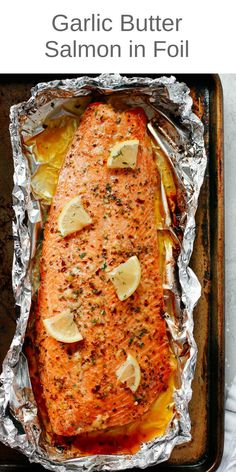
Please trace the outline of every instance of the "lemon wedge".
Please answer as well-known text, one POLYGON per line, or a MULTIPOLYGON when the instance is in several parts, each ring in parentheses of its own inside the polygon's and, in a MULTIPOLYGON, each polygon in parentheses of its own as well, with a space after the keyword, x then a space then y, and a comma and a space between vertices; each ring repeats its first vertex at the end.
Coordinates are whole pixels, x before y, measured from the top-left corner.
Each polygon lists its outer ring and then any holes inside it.
POLYGON ((83 338, 74 320, 73 314, 69 311, 65 311, 60 314, 54 316, 43 320, 43 323, 48 334, 52 337, 58 341, 66 343, 72 343, 77 342, 82 340, 83 338))
POLYGON ((130 354, 128 354, 126 361, 120 366, 116 372, 117 379, 122 383, 126 383, 127 387, 129 387, 130 388, 132 392, 136 392, 139 386, 141 378, 141 373, 139 364, 136 359, 135 357, 130 354))
POLYGON ((114 286, 119 300, 124 301, 134 293, 138 286, 140 282, 141 276, 141 268, 140 263, 137 256, 131 256, 126 262, 121 264, 108 273, 108 275, 114 286))
POLYGON ((128 140, 121 142, 116 143, 111 150, 110 154, 107 161, 107 167, 112 168, 130 168, 134 169, 136 167, 137 157, 138 152, 139 140, 135 139, 133 140, 128 140))
POLYGON ((92 221, 89 215, 85 210, 82 203, 80 195, 76 197, 67 202, 64 206, 58 218, 58 228, 60 232, 63 237, 78 231, 92 223, 92 221))
POLYGON ((32 191, 34 195, 37 199, 43 200, 44 204, 50 204, 56 189, 58 177, 58 170, 53 167, 49 165, 44 164, 40 165, 32 177, 31 181, 31 185, 32 191))

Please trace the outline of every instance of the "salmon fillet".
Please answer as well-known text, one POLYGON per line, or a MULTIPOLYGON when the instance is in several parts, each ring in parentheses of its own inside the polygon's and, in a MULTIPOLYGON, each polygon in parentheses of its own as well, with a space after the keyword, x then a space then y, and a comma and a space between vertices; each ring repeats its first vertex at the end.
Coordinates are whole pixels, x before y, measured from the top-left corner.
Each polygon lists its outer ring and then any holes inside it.
POLYGON ((140 108, 117 112, 108 104, 93 103, 86 110, 64 162, 45 228, 40 271, 41 278, 37 304, 34 334, 39 378, 50 423, 55 434, 65 436, 71 436, 129 424, 140 418, 149 410, 160 393, 168 389, 168 380, 171 374, 171 355, 163 312, 163 291, 158 262, 158 245, 155 221, 155 191, 157 184, 157 171, 150 138, 146 130, 146 117, 144 111, 140 108), (140 283, 134 294, 124 301, 119 300, 107 273, 133 255, 137 256, 140 262, 142 274, 140 283), (81 195, 84 207, 92 219, 92 224, 78 232, 64 238, 58 232, 58 217, 65 204, 77 195, 81 195), (49 336, 45 330, 42 320, 69 309, 74 314, 74 318, 83 337, 82 341, 72 344, 61 343, 49 336), (139 147, 136 169, 109 169, 106 164, 110 151, 115 142, 138 138, 139 147), (118 381, 116 371, 131 353, 137 360, 141 370, 141 382, 134 394, 125 384, 118 381))

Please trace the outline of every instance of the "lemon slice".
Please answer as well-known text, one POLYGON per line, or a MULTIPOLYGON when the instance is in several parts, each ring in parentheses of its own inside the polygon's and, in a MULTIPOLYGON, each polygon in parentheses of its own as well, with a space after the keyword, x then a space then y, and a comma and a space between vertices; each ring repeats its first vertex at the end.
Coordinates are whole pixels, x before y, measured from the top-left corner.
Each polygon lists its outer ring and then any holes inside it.
POLYGON ((165 280, 166 284, 163 284, 163 288, 166 288, 171 290, 173 288, 174 280, 174 273, 173 266, 174 262, 173 251, 173 241, 169 238, 164 238, 165 258, 165 265, 166 269, 165 280))
POLYGON ((137 288, 140 282, 141 276, 141 268, 140 263, 137 256, 131 256, 126 262, 121 264, 111 271, 108 275, 114 286, 118 297, 121 301, 125 300, 133 294, 137 288))
POLYGON ((78 122, 75 118, 68 116, 63 116, 56 119, 45 120, 44 124, 46 129, 28 140, 27 141, 27 145, 33 146, 33 153, 37 162, 45 164, 49 164, 54 167, 60 169, 63 162, 72 139, 78 126, 78 122))
POLYGON ((89 215, 85 210, 81 201, 81 196, 77 196, 68 202, 64 206, 58 218, 58 228, 60 232, 63 237, 78 231, 92 223, 92 221, 89 215))
POLYGON ((44 164, 40 166, 34 174, 31 180, 31 186, 34 196, 39 199, 44 201, 44 203, 49 204, 51 203, 51 200, 55 192, 57 184, 58 178, 58 170, 48 165, 44 164))
POLYGON ((135 139, 116 143, 111 150, 110 154, 107 161, 107 167, 112 168, 130 168, 134 169, 136 167, 137 157, 138 152, 139 140, 135 139))
POLYGON ((121 383, 126 383, 127 387, 129 387, 130 388, 132 392, 136 392, 139 386, 141 378, 141 373, 139 364, 136 359, 135 357, 130 354, 128 354, 126 361, 120 366, 116 372, 116 375, 118 379, 121 383))
POLYGON ((77 342, 83 339, 83 338, 74 320, 72 312, 66 311, 54 316, 43 320, 43 323, 48 334, 58 341, 66 343, 72 343, 77 342))

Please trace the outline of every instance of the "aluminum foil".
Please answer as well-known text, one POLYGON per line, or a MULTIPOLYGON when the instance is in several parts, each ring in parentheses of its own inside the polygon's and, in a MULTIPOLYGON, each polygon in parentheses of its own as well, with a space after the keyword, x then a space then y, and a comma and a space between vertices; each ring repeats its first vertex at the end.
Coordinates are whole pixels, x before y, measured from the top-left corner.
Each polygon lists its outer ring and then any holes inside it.
MULTIPOLYGON (((85 77, 39 84, 32 90, 31 98, 26 102, 13 106, 10 113, 11 122, 10 129, 15 170, 14 175, 13 205, 15 213, 13 225, 14 242, 13 285, 16 303, 21 309, 12 343, 3 364, 0 392, 0 441, 23 452, 31 461, 38 462, 48 469, 62 472, 89 470, 119 470, 136 467, 143 468, 153 465, 168 459, 174 447, 191 439, 191 425, 188 410, 188 406, 192 393, 191 387, 196 361, 197 349, 193 336, 193 309, 200 296, 201 288, 198 280, 189 266, 195 235, 195 215, 199 193, 203 181, 206 164, 202 123, 192 112, 192 100, 187 86, 183 83, 178 83, 174 77, 162 77, 153 80, 149 78, 130 78, 106 74, 95 78, 85 77), (22 143, 22 136, 37 134, 42 128, 42 123, 55 103, 60 109, 60 104, 72 97, 87 96, 93 94, 116 98, 116 94, 127 105, 140 105, 144 107, 149 120, 148 129, 154 141, 164 152, 171 162, 180 186, 184 200, 180 224, 183 235, 177 266, 172 265, 167 274, 166 296, 171 291, 174 295, 180 316, 172 317, 166 313, 166 321, 172 337, 173 349, 181 361, 181 386, 175 390, 174 398, 176 411, 165 435, 142 445, 140 451, 133 455, 97 455, 66 460, 62 453, 52 448, 50 454, 40 439, 40 427, 37 415, 37 407, 31 386, 26 358, 22 350, 32 298, 32 286, 30 274, 30 263, 35 251, 35 243, 37 236, 37 228, 41 223, 42 214, 40 203, 32 195, 30 185, 31 173, 22 143)), ((163 228, 171 229, 168 212, 168 205, 166 205, 166 216, 163 228)))

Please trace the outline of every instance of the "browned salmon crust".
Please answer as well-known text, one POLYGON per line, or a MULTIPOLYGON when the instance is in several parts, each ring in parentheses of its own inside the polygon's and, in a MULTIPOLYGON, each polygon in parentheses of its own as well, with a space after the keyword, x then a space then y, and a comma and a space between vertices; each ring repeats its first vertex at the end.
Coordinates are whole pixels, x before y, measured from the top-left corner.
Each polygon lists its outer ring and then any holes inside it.
POLYGON ((53 431, 59 435, 68 436, 127 424, 139 418, 148 411, 160 392, 166 390, 171 372, 170 352, 165 321, 162 317, 163 303, 163 292, 158 263, 158 246, 154 206, 157 172, 150 139, 146 130, 146 116, 141 108, 118 112, 106 104, 94 103, 87 108, 60 173, 57 190, 52 203, 45 229, 41 265, 41 277, 34 335, 40 381, 49 418, 53 431), (135 293, 125 301, 119 301, 113 286, 106 273, 134 254, 139 258, 142 274, 141 281, 135 293), (59 234, 57 219, 65 203, 80 194, 84 205, 92 220, 92 224, 79 232, 64 238, 59 234), (73 344, 65 344, 57 341, 46 333, 42 320, 69 309, 74 314, 74 318, 83 336, 83 341, 73 344), (109 169, 106 164, 110 151, 115 142, 138 138, 139 147, 136 169, 109 169), (116 378, 116 370, 126 359, 128 352, 136 358, 141 368, 141 382, 135 394, 116 378))

